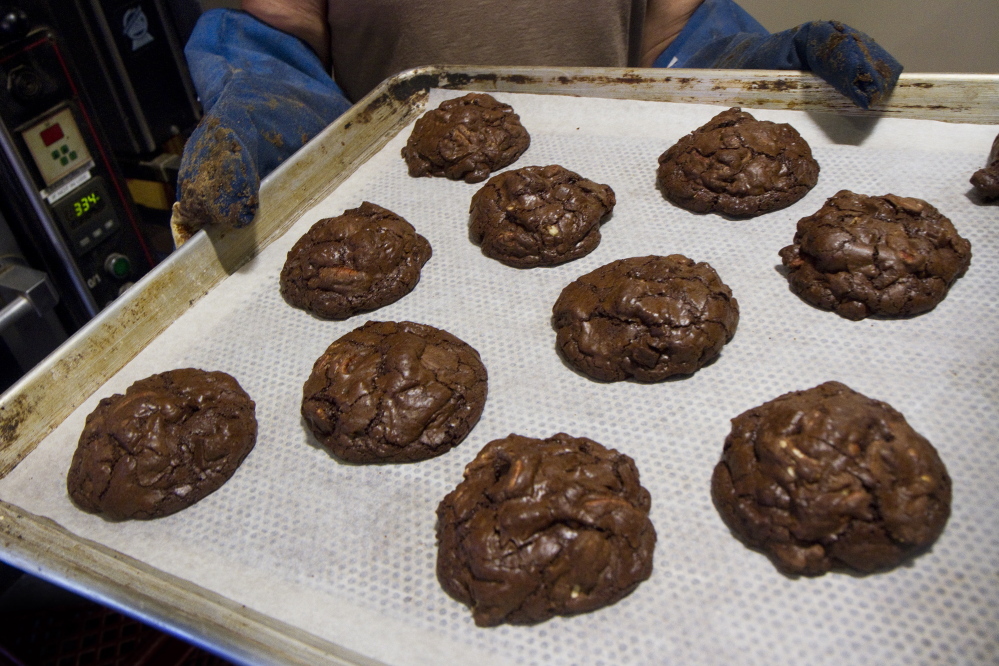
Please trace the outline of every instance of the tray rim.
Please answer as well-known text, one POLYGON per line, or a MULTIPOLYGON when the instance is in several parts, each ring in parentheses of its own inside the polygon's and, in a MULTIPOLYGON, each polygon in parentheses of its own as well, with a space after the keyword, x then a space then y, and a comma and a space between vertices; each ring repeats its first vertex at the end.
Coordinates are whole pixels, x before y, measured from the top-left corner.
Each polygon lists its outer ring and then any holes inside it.
MULTIPOLYGON (((261 187, 261 206, 254 224, 244 229, 198 233, 0 397, 0 477, 5 476, 86 399, 205 294, 289 229, 307 210, 330 193, 422 111, 431 88, 492 92, 524 92, 820 111, 872 117, 899 117, 999 125, 999 75, 959 74, 903 74, 895 93, 885 104, 867 111, 856 108, 816 76, 800 72, 752 70, 654 70, 583 68, 486 68, 459 66, 430 66, 413 69, 386 80, 267 178, 261 187)), ((0 559, 241 663, 376 664, 373 660, 75 534, 53 522, 0 499, 0 559)))

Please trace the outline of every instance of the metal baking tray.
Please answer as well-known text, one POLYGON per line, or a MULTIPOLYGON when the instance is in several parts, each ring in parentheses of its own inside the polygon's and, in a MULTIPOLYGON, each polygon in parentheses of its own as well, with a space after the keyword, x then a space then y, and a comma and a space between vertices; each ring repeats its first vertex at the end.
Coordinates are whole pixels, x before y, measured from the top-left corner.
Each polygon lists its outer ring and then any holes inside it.
MULTIPOLYGON (((857 108, 822 81, 807 73, 746 70, 686 70, 502 68, 492 69, 456 66, 433 66, 412 70, 387 80, 347 112, 263 183, 260 209, 254 224, 245 229, 201 231, 0 397, 0 478, 15 469, 63 420, 199 300, 282 235, 308 210, 335 190, 421 112, 431 89, 547 94, 824 112, 862 118, 904 118, 984 125, 999 125, 999 75, 903 74, 894 95, 883 105, 867 111, 857 108)), ((50 520, 0 500, 0 558, 17 567, 147 621, 242 663, 359 664, 376 663, 373 659, 260 612, 76 534, 50 520)))

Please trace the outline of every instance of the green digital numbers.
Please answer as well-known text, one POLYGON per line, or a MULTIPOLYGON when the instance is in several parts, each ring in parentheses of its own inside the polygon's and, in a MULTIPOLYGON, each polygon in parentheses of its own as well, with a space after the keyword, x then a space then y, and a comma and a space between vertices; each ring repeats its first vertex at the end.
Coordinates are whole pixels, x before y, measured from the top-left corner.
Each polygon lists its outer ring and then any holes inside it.
POLYGON ((92 209, 96 208, 100 198, 96 192, 93 192, 82 197, 73 204, 74 208, 74 212, 77 218, 81 217, 87 213, 92 209))

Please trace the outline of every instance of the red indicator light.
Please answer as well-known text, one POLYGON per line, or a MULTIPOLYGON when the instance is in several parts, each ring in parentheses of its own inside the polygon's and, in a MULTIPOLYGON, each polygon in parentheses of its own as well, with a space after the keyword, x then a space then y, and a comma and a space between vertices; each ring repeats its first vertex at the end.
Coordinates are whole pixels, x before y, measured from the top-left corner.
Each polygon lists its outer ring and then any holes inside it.
POLYGON ((40 136, 43 141, 46 148, 64 137, 64 134, 59 123, 53 125, 40 132, 40 136))

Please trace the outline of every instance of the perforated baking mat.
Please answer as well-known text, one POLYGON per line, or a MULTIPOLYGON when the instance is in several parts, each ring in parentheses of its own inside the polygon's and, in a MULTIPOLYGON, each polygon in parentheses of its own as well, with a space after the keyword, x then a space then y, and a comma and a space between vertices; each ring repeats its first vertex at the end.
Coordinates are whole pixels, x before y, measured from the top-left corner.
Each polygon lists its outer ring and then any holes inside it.
MULTIPOLYGON (((514 167, 557 163, 614 188, 619 201, 594 253, 560 267, 517 270, 487 258, 468 239, 468 204, 478 185, 409 176, 400 155, 408 127, 284 235, 197 303, 84 404, 0 483, 2 499, 60 523, 70 531, 366 656, 394 664, 741 664, 808 663, 949 664, 996 663, 999 655, 999 454, 993 429, 999 415, 999 207, 976 204, 967 179, 982 164, 997 128, 911 120, 865 120, 789 111, 753 111, 761 119, 789 122, 808 140, 822 169, 817 187, 792 207, 743 222, 685 212, 664 200, 654 185, 658 154, 725 107, 513 94, 496 94, 519 112, 533 142, 514 167), (712 506, 708 482, 734 415, 786 392, 810 387, 832 379, 894 406, 937 447, 954 481, 953 515, 931 551, 890 572, 867 576, 836 574, 793 580, 732 537, 712 506), (435 508, 461 478, 463 468, 488 441, 513 433, 543 438, 560 431, 593 439, 632 456, 653 499, 651 517, 658 533, 653 575, 626 599, 601 611, 526 627, 476 628, 468 609, 443 593, 435 578, 435 508), (188 366, 222 370, 235 376, 256 402, 260 433, 256 447, 226 486, 184 512, 149 522, 110 523, 75 509, 65 493, 65 475, 86 415, 105 397, 152 373, 188 366), (489 372, 489 395, 481 421, 461 445, 439 458, 414 464, 365 466, 341 464, 315 445, 299 416, 302 385, 318 355, 335 339, 368 320, 413 320, 446 329, 478 349, 489 372), (596 383, 565 367, 556 352, 550 310, 561 289, 579 275, 618 258, 675 252, 712 264, 742 307, 737 333, 717 361, 688 378, 655 384, 596 383), (973 244, 972 266, 935 310, 909 320, 852 322, 808 306, 789 291, 777 252, 791 241, 796 223, 839 190, 921 197, 939 208, 973 244), (434 253, 413 293, 383 309, 341 322, 322 321, 285 304, 278 291, 278 274, 290 246, 317 220, 368 201, 393 209, 431 242, 434 253)), ((427 108, 461 93, 433 90, 427 108)))

